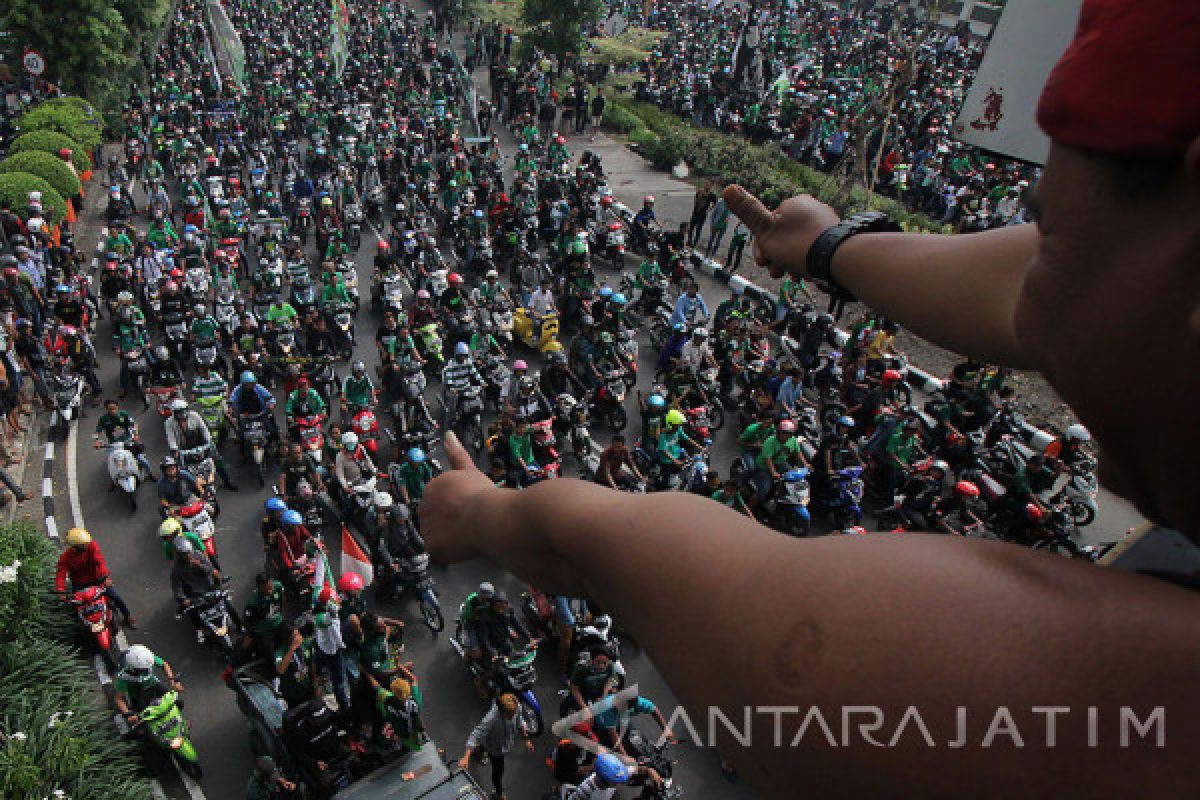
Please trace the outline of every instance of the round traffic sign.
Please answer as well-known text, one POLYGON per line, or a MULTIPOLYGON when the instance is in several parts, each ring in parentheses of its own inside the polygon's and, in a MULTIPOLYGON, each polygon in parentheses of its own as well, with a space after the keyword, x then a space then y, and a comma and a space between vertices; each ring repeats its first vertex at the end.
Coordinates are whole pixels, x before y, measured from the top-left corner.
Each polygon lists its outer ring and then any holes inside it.
POLYGON ((35 76, 39 76, 43 74, 45 70, 46 64, 44 56, 40 53, 34 50, 27 50, 23 56, 23 65, 26 71, 35 76))

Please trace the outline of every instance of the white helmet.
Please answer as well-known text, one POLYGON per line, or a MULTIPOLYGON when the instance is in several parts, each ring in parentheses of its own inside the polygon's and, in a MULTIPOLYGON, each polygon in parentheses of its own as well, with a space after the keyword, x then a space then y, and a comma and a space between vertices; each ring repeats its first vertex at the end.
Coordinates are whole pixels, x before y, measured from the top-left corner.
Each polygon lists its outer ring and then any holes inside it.
POLYGON ((169 407, 172 412, 176 413, 188 410, 188 404, 183 398, 176 398, 171 403, 169 407))
POLYGON ((124 665, 126 669, 141 671, 149 671, 154 667, 156 656, 148 647, 140 644, 134 644, 126 652, 124 656, 124 665))
POLYGON ((1077 441, 1083 443, 1090 442, 1092 437, 1087 428, 1081 424, 1076 423, 1069 426, 1066 432, 1066 437, 1067 441, 1077 441))
POLYGON ((353 432, 344 432, 341 438, 342 447, 347 450, 352 450, 356 449, 359 443, 359 436, 353 432))
POLYGON ((373 499, 374 506, 377 511, 387 511, 392 508, 394 502, 392 496, 386 492, 376 492, 373 499))

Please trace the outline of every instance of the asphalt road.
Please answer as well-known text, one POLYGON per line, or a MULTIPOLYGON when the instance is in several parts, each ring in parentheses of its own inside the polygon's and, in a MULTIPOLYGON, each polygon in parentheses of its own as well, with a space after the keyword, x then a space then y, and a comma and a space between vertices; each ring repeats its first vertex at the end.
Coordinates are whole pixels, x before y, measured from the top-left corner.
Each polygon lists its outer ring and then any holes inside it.
MULTIPOLYGON (((58 463, 59 525, 63 530, 71 524, 88 526, 102 546, 121 591, 142 624, 128 640, 146 644, 184 674, 186 712, 206 775, 192 799, 204 794, 213 798, 240 798, 252 765, 244 723, 232 696, 219 677, 224 666, 217 652, 197 646, 190 625, 175 619, 167 572, 155 532, 158 523, 153 486, 141 488, 141 509, 132 514, 123 496, 109 491, 103 451, 93 451, 89 443, 98 410, 89 410, 78 432, 75 453, 66 448, 58 463)), ((431 735, 453 758, 461 754, 465 735, 488 707, 475 694, 467 674, 449 646, 446 635, 431 637, 411 603, 383 603, 378 610, 410 622, 405 658, 414 662, 425 692, 424 718, 431 735)), ((258 488, 251 472, 239 468, 232 446, 225 447, 240 492, 220 490, 219 551, 240 606, 250 591, 254 574, 264 566, 257 526, 266 492, 258 488)), ((692 189, 686 184, 650 170, 642 160, 605 137, 593 144, 577 136, 571 144, 574 153, 588 147, 603 154, 614 191, 623 202, 636 207, 645 192, 656 193, 663 218, 679 221, 690 211, 692 189)), ((719 800, 756 797, 748 788, 726 782, 719 771, 717 752, 685 744, 676 748, 678 781, 688 796, 719 800)), ((515 597, 525 588, 517 578, 486 562, 477 561, 432 571, 450 625, 460 601, 482 580, 491 580, 515 597)), ((554 742, 548 733, 539 741, 537 756, 518 754, 510 760, 508 776, 511 798, 538 798, 551 785, 544 760, 554 742)), ((640 651, 626 654, 626 668, 643 693, 669 714, 676 701, 649 658, 640 651)), ((1091 541, 1111 540, 1139 520, 1125 503, 1105 493, 1100 520, 1084 537, 1091 541)), ((143 440, 153 463, 166 451, 162 421, 153 409, 143 412, 137 402, 123 405, 140 423, 143 440)), ((559 701, 552 652, 540 657, 537 693, 552 720, 559 701)), ((375 368, 374 334, 379 318, 365 305, 358 318, 358 356, 375 368)), ((118 390, 116 356, 107 348, 110 324, 102 321, 98 338, 101 379, 107 392, 118 390)), ((713 465, 724 474, 735 455, 731 426, 718 437, 713 449, 713 465)), ((364 245, 357 257, 360 286, 370 286, 373 237, 364 233, 364 245)), ((170 796, 189 796, 173 770, 154 759, 170 796)), ((705 297, 713 309, 727 290, 705 276, 698 276, 705 297)), ((642 376, 652 372, 655 356, 642 336, 642 376)), ((340 542, 335 529, 326 530, 333 565, 340 542)), ((593 429, 598 443, 607 444, 609 431, 593 429)), ((615 274, 600 267, 598 277, 615 281, 615 274)), ((512 138, 501 130, 502 143, 512 152, 512 138)), ((632 395, 629 402, 630 420, 637 420, 632 395)), ((521 347, 515 355, 538 363, 521 347)), ((574 475, 576 466, 568 460, 565 474, 574 475)), ((477 774, 486 786, 486 769, 477 774)), ((431 382, 430 398, 440 389, 431 382)))

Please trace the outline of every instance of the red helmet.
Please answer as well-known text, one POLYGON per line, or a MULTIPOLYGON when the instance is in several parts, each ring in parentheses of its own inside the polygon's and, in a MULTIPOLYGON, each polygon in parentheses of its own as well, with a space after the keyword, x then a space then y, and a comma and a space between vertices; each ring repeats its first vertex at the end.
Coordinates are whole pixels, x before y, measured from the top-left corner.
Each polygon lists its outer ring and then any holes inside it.
POLYGON ((1024 513, 1027 519, 1032 522, 1040 522, 1044 515, 1042 509, 1035 503, 1029 502, 1024 509, 1024 513))
POLYGON ((183 278, 183 272, 178 268, 173 268, 169 273, 169 277, 174 280, 178 280, 183 278))
POLYGON ((971 481, 963 480, 956 483, 954 489, 955 495, 963 499, 970 498, 978 498, 980 494, 979 488, 971 481))
POLYGON ((358 573, 350 572, 345 572, 339 578, 337 584, 339 591, 346 592, 362 591, 364 587, 364 583, 363 579, 358 573))
POLYGON ((307 376, 301 375, 297 381, 297 386, 300 388, 307 388, 310 386, 310 382, 307 376))
POLYGON ((462 285, 463 279, 461 275, 457 273, 450 273, 447 278, 449 285, 462 285))
POLYGON ((614 204, 614 198, 610 195, 606 195, 601 198, 600 203, 602 207, 608 207, 614 204))
POLYGON ((887 369, 882 375, 882 382, 886 384, 895 383, 900 381, 902 377, 901 373, 897 370, 893 369, 887 369))
POLYGON ((387 251, 390 247, 387 241, 383 240, 379 240, 377 244, 378 250, 383 251, 387 251))
POLYGON ((166 282, 164 289, 167 291, 173 292, 178 290, 178 285, 174 280, 170 280, 166 282))
POLYGON ((19 275, 19 271, 17 267, 6 267, 4 270, 4 276, 7 278, 17 278, 19 275))
POLYGON ((781 432, 788 433, 794 433, 796 429, 796 423, 791 419, 787 419, 785 418, 779 422, 778 427, 781 432))
POLYGON ((560 135, 555 138, 555 143, 559 145, 565 145, 567 140, 562 136, 560 135))
POLYGON ((116 270, 118 266, 117 262, 113 261, 107 261, 105 265, 105 270, 116 270))
POLYGON ((328 603, 333 599, 334 595, 332 587, 328 584, 326 584, 319 593, 318 602, 324 604, 328 603))

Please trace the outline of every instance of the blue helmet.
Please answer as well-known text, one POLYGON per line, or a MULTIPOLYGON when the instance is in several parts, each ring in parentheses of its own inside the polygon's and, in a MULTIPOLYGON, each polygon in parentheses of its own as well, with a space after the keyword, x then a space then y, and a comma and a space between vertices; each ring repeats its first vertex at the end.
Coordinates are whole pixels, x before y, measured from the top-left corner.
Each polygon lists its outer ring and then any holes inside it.
POLYGON ((597 776, 607 784, 625 784, 629 778, 629 771, 625 764, 617 757, 610 753, 603 753, 596 758, 595 769, 597 776))
POLYGON ((660 409, 665 406, 665 401, 663 397, 657 393, 655 394, 651 394, 648 399, 648 404, 651 408, 660 409))
POLYGON ((838 421, 838 425, 849 427, 853 427, 855 425, 855 421, 853 417, 847 415, 839 418, 838 421))
POLYGON ((421 448, 415 447, 407 451, 407 458, 414 463, 423 463, 427 457, 425 453, 421 448))
POLYGON ((272 497, 265 502, 265 509, 269 512, 284 512, 288 510, 285 502, 281 499, 277 497, 272 497))
POLYGON ((599 290, 599 294, 601 297, 608 298, 613 296, 614 292, 611 286, 604 285, 599 290))
POLYGON ((254 384, 258 381, 255 375, 252 371, 247 370, 242 373, 240 377, 240 383, 244 385, 249 385, 254 384))
POLYGON ((58 284, 54 289, 56 293, 69 292, 70 288, 65 284, 58 284))
POLYGON ((617 293, 613 294, 612 298, 612 302, 617 305, 625 305, 627 301, 626 296, 622 293, 617 293))
POLYGON ((470 349, 467 343, 461 341, 456 344, 455 351, 455 355, 470 355, 470 349))
POLYGON ((299 512, 294 510, 286 510, 282 516, 282 523, 290 526, 303 524, 303 517, 299 512))

